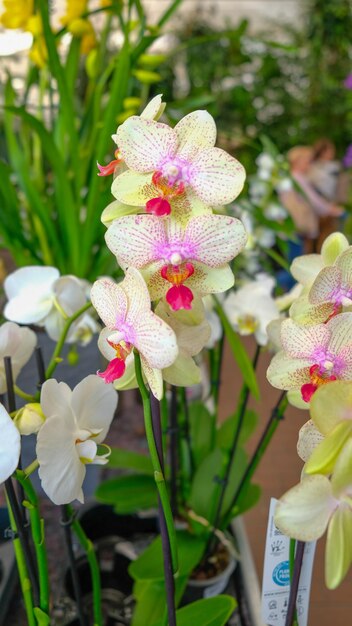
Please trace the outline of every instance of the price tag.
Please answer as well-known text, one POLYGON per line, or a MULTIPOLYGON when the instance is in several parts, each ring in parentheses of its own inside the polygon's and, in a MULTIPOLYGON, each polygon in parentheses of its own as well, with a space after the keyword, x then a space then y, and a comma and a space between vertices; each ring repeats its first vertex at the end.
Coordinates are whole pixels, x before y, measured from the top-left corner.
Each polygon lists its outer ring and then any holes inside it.
MULTIPOLYGON (((281 533, 274 523, 274 514, 277 500, 272 498, 270 504, 265 550, 262 595, 262 616, 264 623, 270 626, 285 626, 285 622, 288 604, 290 587, 289 562, 289 549, 290 539, 281 533)), ((316 542, 311 542, 305 544, 299 587, 297 597, 297 613, 299 626, 307 626, 308 620, 309 601, 311 581, 316 542)))

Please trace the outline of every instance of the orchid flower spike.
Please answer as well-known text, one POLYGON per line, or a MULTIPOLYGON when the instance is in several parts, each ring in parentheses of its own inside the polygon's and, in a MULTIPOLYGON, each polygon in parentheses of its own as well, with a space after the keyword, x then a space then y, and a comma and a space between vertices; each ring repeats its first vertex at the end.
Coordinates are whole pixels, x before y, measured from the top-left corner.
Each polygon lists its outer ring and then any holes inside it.
POLYGON ((175 360, 178 354, 178 349, 175 333, 167 324, 151 311, 151 304, 148 289, 142 275, 134 268, 129 268, 123 281, 117 284, 110 280, 101 279, 94 283, 91 293, 92 303, 106 327, 101 333, 98 344, 103 355, 110 361, 106 371, 98 374, 107 382, 112 382, 122 377, 125 371, 127 357, 133 358, 132 351, 134 347, 140 352, 142 367, 149 385, 154 395, 160 400, 163 393, 163 387, 161 370, 171 365, 175 360))
POLYGON ((36 334, 28 328, 23 328, 12 322, 5 322, 0 328, 0 394, 6 393, 6 379, 4 367, 4 357, 11 357, 11 361, 13 377, 15 381, 24 365, 28 362, 32 355, 37 342, 36 334))
POLYGON ((336 380, 352 380, 352 313, 342 313, 325 324, 319 324, 312 326, 300 326, 290 319, 284 320, 281 325, 281 342, 283 349, 272 360, 267 372, 267 378, 272 385, 279 389, 294 390, 298 391, 307 407, 315 391, 321 386, 336 380))
POLYGON ((57 505, 69 503, 76 499, 83 503, 84 498, 82 488, 87 464, 106 464, 110 451, 100 454, 98 447, 105 439, 117 406, 117 394, 112 386, 107 386, 97 375, 90 375, 85 378, 72 390, 65 383, 50 379, 43 384, 41 392, 41 408, 46 418, 38 433, 36 451, 39 464, 39 474, 43 489, 50 499, 57 505))
POLYGON ((9 478, 13 472, 17 469, 19 461, 21 446, 21 439, 19 431, 8 413, 2 404, 0 404, 0 428, 1 432, 0 445, 0 484, 9 478))
POLYGON ((124 268, 132 266, 141 270, 148 284, 153 301, 165 296, 172 310, 191 309, 195 291, 199 295, 222 292, 230 288, 234 282, 234 276, 228 264, 243 248, 246 242, 246 235, 243 225, 238 219, 226 216, 214 215, 201 215, 190 219, 185 228, 178 222, 170 218, 162 220, 155 216, 147 215, 125 216, 116 220, 108 230, 105 237, 108 247, 116 256, 118 263, 124 268))
POLYGON ((182 119, 173 129, 164 124, 136 116, 129 117, 117 130, 116 139, 121 155, 130 171, 126 171, 115 179, 111 192, 120 202, 130 205, 145 206, 147 212, 160 216, 170 214, 174 200, 187 195, 191 205, 196 198, 207 206, 219 206, 232 202, 242 190, 245 178, 244 168, 238 161, 221 149, 214 147, 216 136, 216 127, 213 118, 205 111, 195 111, 182 119))

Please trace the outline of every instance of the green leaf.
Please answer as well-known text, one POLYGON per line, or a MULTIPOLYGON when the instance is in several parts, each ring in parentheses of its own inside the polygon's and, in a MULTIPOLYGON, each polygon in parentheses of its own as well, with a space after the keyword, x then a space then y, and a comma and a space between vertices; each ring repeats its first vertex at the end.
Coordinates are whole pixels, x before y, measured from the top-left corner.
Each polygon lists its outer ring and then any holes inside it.
MULTIPOLYGON (((219 595, 212 598, 199 600, 176 611, 177 626, 190 626, 191 624, 195 626, 224 626, 232 614, 236 607, 236 602, 233 597, 225 595, 219 595)), ((158 622, 152 626, 163 626, 162 622, 158 622)))
POLYGON ((138 475, 130 475, 122 476, 106 481, 99 485, 96 491, 96 498, 101 502, 114 505, 115 511, 121 514, 131 514, 137 511, 153 508, 157 506, 157 492, 154 479, 152 476, 142 474, 138 475))
MULTIPOLYGON (((159 535, 138 558, 129 565, 129 574, 136 580, 152 580, 156 581, 164 579, 163 555, 161 538, 159 535)), ((177 546, 180 565, 178 575, 180 577, 189 576, 195 567, 200 561, 206 546, 207 537, 203 536, 197 536, 185 531, 177 531, 176 535, 177 539, 177 546)))
MULTIPOLYGON (((218 429, 216 442, 218 447, 220 447, 225 450, 228 450, 232 444, 237 426, 238 422, 238 412, 236 412, 225 420, 218 429)), ((244 417, 239 438, 239 445, 244 445, 256 429, 259 419, 257 413, 251 409, 247 409, 244 417)))
POLYGON ((251 361, 237 333, 233 329, 219 301, 214 297, 216 303, 215 307, 223 326, 224 331, 234 357, 240 369, 246 384, 252 393, 258 401, 260 394, 255 372, 251 361))
POLYGON ((33 611, 38 623, 38 626, 49 626, 51 621, 49 616, 41 609, 38 607, 34 607, 33 611))
POLYGON ((251 484, 245 484, 243 489, 241 489, 241 493, 234 508, 232 512, 231 518, 232 518, 238 515, 241 515, 248 510, 254 507, 258 502, 261 496, 262 490, 259 485, 250 483, 251 484))
MULTIPOLYGON (((206 519, 211 523, 213 522, 221 488, 217 479, 223 477, 228 458, 228 454, 217 448, 213 452, 204 459, 195 474, 192 484, 191 492, 188 504, 193 511, 206 519)), ((242 448, 238 448, 232 465, 221 511, 221 518, 223 518, 231 504, 233 496, 237 488, 244 473, 246 465, 246 454, 242 448)))
MULTIPOLYGON (((133 613, 132 626, 145 626, 156 621, 162 620, 166 612, 166 596, 165 583, 161 581, 141 580, 135 583, 133 590, 133 594, 137 602, 135 609, 133 613)), ((181 599, 187 584, 188 577, 178 577, 175 578, 175 601, 177 606, 181 599)))
POLYGON ((212 446, 212 418, 208 410, 204 404, 200 402, 193 402, 189 407, 190 432, 193 457, 195 467, 198 467, 202 460, 210 453, 212 446))
POLYGON ((128 469, 154 476, 153 467, 150 459, 148 456, 120 448, 115 448, 111 448, 111 454, 109 458, 108 466, 113 468, 128 469))

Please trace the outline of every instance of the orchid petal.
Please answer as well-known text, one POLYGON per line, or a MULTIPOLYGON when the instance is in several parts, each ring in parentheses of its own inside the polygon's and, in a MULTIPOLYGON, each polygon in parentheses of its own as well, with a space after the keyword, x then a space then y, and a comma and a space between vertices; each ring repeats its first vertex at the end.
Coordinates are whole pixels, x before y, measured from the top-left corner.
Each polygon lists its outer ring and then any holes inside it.
POLYGON ((334 429, 341 421, 348 420, 352 424, 352 382, 338 380, 322 386, 315 393, 311 401, 311 417, 319 431, 325 436, 334 429))
POLYGON ((85 378, 76 386, 72 392, 71 407, 80 428, 90 430, 99 429, 102 431, 94 439, 95 442, 100 443, 105 439, 115 413, 118 399, 115 391, 112 386, 105 384, 103 380, 95 375, 90 375, 85 378))
POLYGON ((46 420, 38 433, 36 450, 39 463, 39 475, 43 489, 50 499, 57 505, 67 504, 76 499, 83 502, 82 486, 86 471, 84 465, 79 458, 75 442, 77 426, 71 412, 61 410, 60 414, 46 420))
POLYGON ((324 476, 316 475, 304 477, 301 483, 292 488, 282 496, 276 507, 274 521, 276 526, 280 529, 282 533, 297 540, 306 542, 318 539, 323 535, 326 529, 331 515, 336 505, 336 501, 333 497, 332 493, 331 482, 324 476))
POLYGON ((41 293, 45 293, 50 292, 53 283, 60 277, 59 270, 53 267, 39 266, 27 266, 19 269, 7 276, 4 283, 4 288, 7 298, 11 299, 17 296, 19 292, 26 291, 28 294, 32 288, 41 293))
POLYGON ((162 96, 160 94, 151 99, 147 105, 143 110, 140 115, 141 118, 146 119, 153 120, 157 121, 161 116, 167 104, 162 102, 162 96))
POLYGON ((15 381, 23 366, 28 362, 32 355, 37 341, 35 333, 31 330, 27 328, 23 328, 12 322, 5 322, 0 328, 0 394, 5 393, 7 388, 3 365, 3 357, 7 356, 11 357, 12 369, 13 377, 15 381))
POLYGON ((342 283, 351 289, 352 287, 352 245, 348 249, 339 256, 336 262, 336 266, 338 267, 341 272, 342 279, 342 283))
POLYGON ((127 297, 125 293, 121 287, 109 279, 100 279, 93 284, 91 291, 91 300, 94 307, 102 320, 107 327, 111 329, 117 328, 119 323, 124 322, 126 316, 128 304, 127 297))
POLYGON ((2 404, 0 404, 0 428, 1 432, 0 447, 0 483, 2 483, 10 477, 11 475, 17 468, 19 461, 21 446, 21 439, 20 434, 9 414, 7 412, 2 404))
POLYGON ((197 155, 200 150, 213 147, 216 140, 216 126, 213 118, 206 110, 197 110, 183 117, 176 125, 174 129, 178 139, 177 156, 188 161, 192 161, 197 155))
POLYGON ((324 263, 321 255, 317 254, 310 254, 298 257, 293 261, 290 268, 290 272, 297 282, 305 286, 311 285, 314 281, 316 277, 324 266, 324 263))
POLYGON ((247 239, 247 235, 243 226, 240 220, 228 216, 214 215, 201 215, 190 219, 184 234, 184 241, 189 243, 192 247, 193 252, 188 258, 199 261, 210 267, 216 267, 232 260, 245 246, 247 239))
POLYGON ((151 172, 158 170, 164 159, 172 155, 176 152, 177 144, 177 136, 173 129, 164 124, 141 118, 136 116, 132 116, 125 121, 117 130, 116 139, 122 158, 130 169, 135 170, 142 173, 151 172))
POLYGON ((160 258, 159 250, 167 249, 167 238, 164 221, 153 215, 131 215, 116 220, 108 230, 105 236, 107 245, 116 257, 119 264, 123 267, 127 267, 131 265, 137 268, 141 268, 155 260, 160 258))
POLYGON ((333 474, 331 480, 333 491, 336 497, 343 496, 347 491, 347 493, 351 491, 352 481, 352 439, 350 436, 338 456, 333 470, 333 474))
POLYGON ((164 369, 162 373, 164 380, 171 385, 180 386, 190 386, 198 384, 201 382, 201 370, 196 364, 192 357, 184 353, 180 353, 173 364, 169 367, 164 369))
POLYGON ((128 310, 126 319, 128 319, 128 323, 133 327, 138 326, 140 320, 146 313, 150 315, 151 304, 149 292, 143 276, 138 270, 131 266, 126 272, 124 280, 120 284, 120 285, 127 297, 128 301, 128 310))
POLYGON ((221 205, 231 203, 238 195, 243 187, 245 179, 245 171, 242 165, 235 159, 221 149, 217 148, 208 148, 199 152, 192 164, 191 181, 191 185, 202 200, 209 205, 221 205))
POLYGON ((316 447, 323 441, 324 437, 319 431, 311 420, 309 420, 302 426, 299 432, 299 438, 297 444, 297 451, 299 456, 304 462, 308 461, 316 447))
POLYGON ((290 404, 291 405, 299 409, 304 410, 308 410, 310 405, 310 404, 303 400, 301 390, 299 389, 290 389, 287 393, 287 399, 290 404))
POLYGON ((114 220, 126 215, 135 214, 139 209, 134 206, 124 204, 117 200, 115 200, 106 207, 102 213, 101 217, 101 221, 104 225, 104 226, 108 227, 112 224, 114 220))
POLYGON ((307 293, 296 300, 292 305, 289 312, 290 317, 293 321, 303 325, 315 325, 319 323, 325 323, 334 311, 334 303, 327 302, 317 305, 310 304, 307 293))
POLYGON ((64 412, 71 412, 70 405, 72 393, 71 389, 66 383, 58 381, 54 379, 49 379, 42 384, 40 401, 42 410, 47 420, 64 412))
POLYGON ((326 327, 332 335, 329 343, 329 351, 334 355, 338 355, 345 348, 346 365, 352 363, 352 313, 341 313, 330 320, 326 325, 326 327))
POLYGON ((346 575, 352 562, 352 542, 351 538, 352 510, 346 506, 340 506, 333 515, 329 525, 327 537, 325 557, 325 578, 327 589, 335 589, 342 581, 346 575))
POLYGON ((324 439, 313 452, 306 466, 305 473, 312 474, 320 473, 323 474, 330 474, 334 467, 337 458, 348 439, 352 434, 352 421, 345 421, 339 423, 324 439))
POLYGON ((141 361, 142 369, 146 379, 151 391, 157 400, 161 400, 163 396, 163 381, 162 374, 161 370, 157 368, 151 367, 147 359, 146 360, 141 353, 141 361))
POLYGON ((135 333, 136 335, 134 344, 150 367, 154 369, 162 369, 172 364, 176 359, 178 352, 176 337, 174 331, 162 320, 154 314, 150 312, 149 314, 144 313, 144 318, 139 320, 138 327, 135 327, 135 333))
POLYGON ((335 232, 328 236, 324 241, 322 245, 321 254, 322 260, 325 265, 333 265, 340 254, 345 251, 349 247, 349 243, 347 239, 343 234, 339 232, 335 232))
POLYGON ((322 269, 315 280, 309 293, 309 302, 312 304, 317 304, 334 299, 333 298, 333 293, 341 287, 342 277, 342 271, 337 267, 330 266, 322 269))
POLYGON ((287 355, 283 351, 279 351, 273 358, 267 370, 267 379, 271 385, 279 389, 295 389, 299 388, 304 384, 309 382, 309 371, 311 364, 311 360, 307 359, 294 359, 287 355))
POLYGON ((332 332, 329 332, 328 325, 320 324, 312 326, 306 327, 298 325, 292 320, 288 319, 283 322, 281 328, 281 339, 283 348, 291 357, 303 359, 312 359, 313 356, 316 350, 327 347, 332 332))

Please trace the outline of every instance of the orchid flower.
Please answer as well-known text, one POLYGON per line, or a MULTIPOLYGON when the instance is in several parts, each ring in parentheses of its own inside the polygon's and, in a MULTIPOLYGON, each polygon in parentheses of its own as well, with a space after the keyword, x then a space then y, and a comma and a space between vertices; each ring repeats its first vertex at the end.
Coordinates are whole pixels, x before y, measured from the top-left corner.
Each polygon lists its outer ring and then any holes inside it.
POLYGON ((110 362, 106 370, 99 374, 107 382, 111 382, 123 376, 126 368, 126 360, 131 353, 134 346, 140 353, 142 366, 149 385, 153 393, 159 400, 162 396, 163 389, 161 369, 168 367, 175 361, 178 353, 176 338, 173 331, 167 324, 151 311, 151 304, 148 289, 142 276, 135 268, 129 268, 123 281, 117 285, 112 280, 102 279, 95 282, 91 292, 92 303, 106 327, 101 332, 98 345, 102 353, 110 362))
POLYGON ((334 467, 343 448, 348 440, 352 439, 352 382, 336 381, 330 384, 320 388, 314 395, 312 399, 310 409, 312 424, 321 437, 321 441, 312 451, 307 463, 305 470, 309 474, 314 473, 329 474, 333 471, 334 467))
POLYGON ((232 202, 241 191, 245 178, 245 170, 239 162, 221 149, 214 147, 216 136, 216 127, 213 118, 205 111, 195 111, 183 118, 173 129, 164 124, 136 116, 129 117, 117 130, 116 138, 122 157, 130 171, 125 172, 115 179, 112 188, 113 195, 121 202, 128 205, 145 206, 148 212, 160 216, 170 214, 173 201, 184 196, 188 198, 187 202, 192 205, 197 198, 206 206, 219 206, 232 202))
POLYGON ((112 386, 107 386, 97 375, 90 375, 85 378, 72 390, 65 383, 50 379, 43 384, 41 392, 41 408, 46 418, 38 433, 36 451, 39 464, 39 475, 43 489, 50 499, 57 505, 70 503, 77 498, 82 503, 84 499, 82 488, 87 464, 106 464, 109 453, 98 454, 98 447, 105 439, 117 406, 117 395, 112 386))
POLYGON ((0 445, 0 483, 2 483, 10 477, 11 475, 17 468, 19 461, 21 446, 21 439, 20 434, 13 421, 2 404, 0 404, 0 428, 1 432, 0 445))
POLYGON ((301 326, 289 319, 283 321, 281 327, 281 341, 283 350, 276 354, 272 360, 267 372, 267 377, 270 383, 278 389, 295 390, 300 391, 303 401, 309 403, 315 391, 321 386, 335 380, 352 380, 352 313, 342 313, 325 324, 319 324, 312 326, 301 326))
POLYGON ((124 268, 131 266, 141 269, 149 287, 152 301, 165 296, 172 309, 191 309, 194 295, 193 290, 200 295, 225 291, 234 284, 234 276, 228 264, 240 251, 246 243, 246 233, 240 221, 235 218, 217 215, 203 215, 191 218, 184 229, 179 222, 170 218, 162 220, 152 215, 125 216, 116 220, 108 230, 105 237, 108 247, 116 256, 118 263, 124 268))
POLYGON ((340 254, 333 265, 323 268, 316 278, 309 292, 309 302, 313 305, 318 305, 331 304, 331 316, 341 312, 344 307, 352 306, 352 245, 347 250, 340 254))
POLYGON ((348 239, 340 232, 335 232, 328 236, 323 243, 320 254, 310 254, 300 256, 294 259, 290 269, 291 273, 298 283, 306 287, 310 288, 320 271, 326 266, 333 265, 339 255, 349 247, 348 239))
POLYGON ((14 382, 25 364, 29 361, 34 351, 37 341, 35 333, 31 330, 27 328, 22 328, 12 322, 5 322, 0 328, 0 394, 6 393, 7 388, 6 383, 6 379, 4 367, 4 357, 11 357, 11 363, 14 382))
MULTIPOLYGON (((53 267, 28 266, 19 269, 8 276, 4 283, 4 288, 8 301, 4 309, 4 316, 10 320, 22 324, 33 324, 44 327, 50 338, 57 342, 67 318, 84 306, 87 301, 84 282, 71 275, 60 277, 59 271, 53 267)), ((83 318, 79 318, 72 326, 66 340, 72 343, 75 330, 83 318)))
MULTIPOLYGON (((166 104, 162 102, 162 95, 157 95, 152 99, 144 109, 140 115, 141 119, 146 119, 153 120, 157 121, 161 116, 165 109, 166 104)), ((103 166, 97 163, 98 171, 99 169, 98 176, 106 176, 117 173, 119 167, 123 164, 123 159, 119 147, 115 151, 115 159, 108 164, 103 166)), ((117 143, 117 137, 115 133, 112 138, 115 143, 117 143)))
POLYGON ((254 334, 259 345, 263 346, 268 343, 268 336, 266 330, 268 323, 279 317, 279 312, 274 299, 271 294, 275 286, 275 280, 269 276, 263 275, 258 275, 257 280, 246 283, 236 291, 233 291, 229 294, 224 303, 224 309, 229 320, 237 332, 241 335, 245 335, 254 334))
POLYGON ((352 453, 352 439, 347 442, 335 466, 331 481, 325 476, 318 474, 303 477, 301 483, 290 489, 280 500, 277 506, 274 520, 277 527, 286 535, 304 542, 318 540, 328 528, 325 558, 325 574, 326 584, 329 589, 335 589, 344 578, 352 562, 352 541, 351 537, 352 519, 352 484, 351 475, 352 453))

